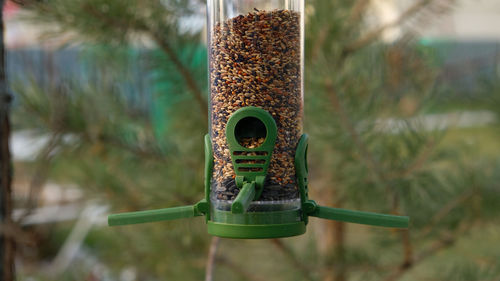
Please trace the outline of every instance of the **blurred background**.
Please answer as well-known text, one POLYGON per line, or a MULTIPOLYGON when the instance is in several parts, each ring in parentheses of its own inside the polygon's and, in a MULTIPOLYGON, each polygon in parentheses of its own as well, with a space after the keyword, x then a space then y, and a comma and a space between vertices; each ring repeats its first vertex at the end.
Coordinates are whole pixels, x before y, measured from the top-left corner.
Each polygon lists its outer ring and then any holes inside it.
POLYGON ((18 0, 5 2, 4 11, 7 79, 13 97, 11 146, 15 170, 13 188, 17 280, 113 280, 122 281, 145 280, 387 280, 500 280, 500 28, 500 2, 493 0, 306 0, 305 130, 310 136, 309 156, 311 196, 324 205, 411 216, 410 230, 392 230, 311 219, 307 234, 298 237, 276 240, 243 240, 213 239, 207 235, 202 218, 189 220, 110 228, 105 224, 108 213, 170 207, 196 203, 203 194, 203 137, 206 132, 207 71, 205 1, 201 0, 18 0))

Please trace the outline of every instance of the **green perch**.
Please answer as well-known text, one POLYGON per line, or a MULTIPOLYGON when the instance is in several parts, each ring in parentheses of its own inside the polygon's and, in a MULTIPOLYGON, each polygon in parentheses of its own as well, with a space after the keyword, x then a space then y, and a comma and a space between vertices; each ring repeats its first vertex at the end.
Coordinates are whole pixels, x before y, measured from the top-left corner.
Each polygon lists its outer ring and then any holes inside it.
MULTIPOLYGON (((383 227, 396 228, 409 228, 409 217, 405 216, 399 216, 357 211, 320 206, 315 206, 313 211, 307 215, 311 216, 326 219, 359 224, 383 227)), ((162 209, 127 213, 115 214, 108 216, 108 226, 117 226, 174 220, 199 216, 204 214, 197 211, 196 205, 187 206, 162 209)), ((233 213, 243 213, 244 207, 241 205, 236 205, 238 209, 235 211, 235 206, 233 203, 232 210, 233 213)), ((310 204, 315 201, 309 201, 308 204, 310 204)))

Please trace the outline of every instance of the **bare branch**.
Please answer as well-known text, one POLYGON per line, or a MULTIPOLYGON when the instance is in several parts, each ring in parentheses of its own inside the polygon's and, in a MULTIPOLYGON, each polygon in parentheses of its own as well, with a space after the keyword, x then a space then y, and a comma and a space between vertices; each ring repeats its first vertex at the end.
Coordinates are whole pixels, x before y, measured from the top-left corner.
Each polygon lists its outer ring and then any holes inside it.
POLYGON ((435 225, 436 225, 443 219, 452 211, 466 202, 472 197, 476 194, 476 190, 473 188, 466 190, 459 196, 451 200, 438 211, 429 221, 428 225, 424 227, 422 232, 420 236, 424 237, 428 234, 433 230, 435 225))
POLYGON ((402 229, 398 231, 400 231, 401 239, 404 251, 404 256, 402 264, 402 267, 410 267, 413 263, 413 248, 410 237, 410 231, 407 229, 402 229))
POLYGON ((252 273, 245 270, 236 264, 230 259, 227 258, 223 256, 218 256, 216 259, 218 263, 222 264, 226 266, 232 270, 245 280, 254 281, 263 281, 268 280, 259 277, 252 273))
MULTIPOLYGON (((136 155, 144 159, 149 159, 154 160, 160 162, 167 162, 167 157, 158 152, 157 152, 152 149, 147 149, 132 145, 126 143, 115 137, 107 135, 99 135, 98 140, 108 144, 124 150, 136 155)), ((86 139, 86 141, 93 142, 90 139, 86 139)))
POLYGON ((345 222, 335 221, 334 224, 335 229, 336 251, 337 262, 341 264, 335 267, 337 269, 334 273, 334 281, 347 281, 347 270, 345 261, 346 257, 345 244, 346 226, 345 222))
POLYGON ((13 222, 9 222, 9 223, 0 224, 0 236, 11 239, 11 240, 15 241, 16 244, 23 245, 36 246, 35 237, 31 234, 23 230, 17 223, 13 222))
MULTIPOLYGON (((411 242, 409 229, 400 229, 396 231, 398 231, 400 235, 404 255, 403 256, 403 260, 400 267, 404 268, 411 267, 414 261, 413 252, 413 246, 411 242)), ((392 208, 392 213, 396 215, 400 214, 399 207, 400 209, 400 198, 398 193, 390 191, 393 197, 392 208)))
POLYGON ((39 194, 44 184, 46 183, 53 151, 59 145, 61 137, 59 133, 55 133, 51 138, 47 144, 39 155, 37 161, 38 162, 33 176, 31 179, 29 187, 29 192, 24 213, 20 216, 16 223, 21 224, 25 218, 29 216, 33 211, 36 207, 38 202, 39 194))
POLYGON ((350 12, 350 14, 348 18, 348 23, 352 23, 360 20, 364 12, 370 3, 370 0, 357 0, 350 12))
POLYGON ((389 180, 400 178, 403 178, 409 176, 422 168, 432 154, 434 150, 435 146, 436 143, 434 139, 430 139, 425 145, 424 149, 421 150, 419 154, 414 160, 406 169, 401 172, 393 174, 389 174, 387 177, 388 181, 389 180))
POLYGON ((412 263, 408 264, 403 264, 396 269, 385 278, 384 281, 394 281, 400 279, 403 275, 416 266, 425 260, 429 257, 433 256, 439 252, 452 246, 453 246, 456 241, 455 237, 446 236, 432 244, 429 248, 423 251, 416 257, 412 263))
POLYGON ((217 260, 216 259, 217 250, 220 242, 220 238, 218 237, 212 237, 207 260, 206 266, 205 281, 213 281, 214 279, 215 265, 217 260))
POLYGON ((315 37, 316 39, 312 47, 311 56, 311 58, 313 61, 319 56, 321 48, 322 48, 327 37, 331 29, 331 25, 329 24, 324 24, 318 33, 315 37))
POLYGON ((403 264, 397 268, 386 277, 383 281, 395 281, 399 279, 404 276, 407 272, 429 258, 434 256, 441 251, 449 248, 455 245, 455 242, 471 228, 472 224, 463 223, 459 229, 453 232, 447 232, 441 235, 438 240, 433 243, 427 248, 418 253, 411 264, 403 264))

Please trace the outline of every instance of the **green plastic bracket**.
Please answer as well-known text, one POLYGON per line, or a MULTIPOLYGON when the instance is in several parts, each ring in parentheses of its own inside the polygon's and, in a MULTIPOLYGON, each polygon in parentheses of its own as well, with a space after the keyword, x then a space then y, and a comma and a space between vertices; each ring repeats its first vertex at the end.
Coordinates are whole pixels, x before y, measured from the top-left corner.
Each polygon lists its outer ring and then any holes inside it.
POLYGON ((195 206, 195 211, 197 216, 200 216, 209 214, 210 210, 210 205, 209 201, 206 201, 206 199, 202 199, 204 200, 200 200, 195 206))
POLYGON ((317 205, 314 201, 311 200, 303 205, 303 211, 308 213, 308 215, 320 218, 339 221, 375 226, 395 228, 409 228, 409 217, 405 216, 399 216, 382 214, 367 212, 347 210, 338 208, 326 207, 317 205))
MULTIPOLYGON (((204 176, 205 198, 205 202, 209 202, 210 200, 211 186, 211 180, 213 172, 214 161, 213 154, 211 139, 209 134, 206 134, 204 139, 204 143, 205 147, 204 146, 205 154, 205 165, 204 176)), ((210 214, 209 207, 208 209, 205 213, 206 217, 206 221, 210 220, 210 214)))
MULTIPOLYGON (((307 160, 308 138, 308 134, 303 134, 300 139, 296 150, 294 162, 295 166, 296 174, 296 178, 299 189, 301 204, 304 205, 304 203, 308 201, 308 171, 307 160)), ((306 212, 303 212, 303 220, 307 225, 308 221, 308 216, 306 212)))
POLYGON ((301 137, 297 146, 294 162, 295 162, 296 176, 299 188, 301 198, 301 202, 304 203, 308 200, 308 178, 307 180, 308 174, 307 159, 308 139, 308 135, 304 133, 301 137))
POLYGON ((266 111, 260 108, 254 107, 245 107, 238 110, 232 114, 227 123, 226 130, 226 136, 236 177, 236 184, 240 191, 231 208, 233 213, 240 213, 246 211, 252 200, 256 200, 261 196, 265 180, 277 137, 277 128, 276 123, 271 115, 266 111), (264 138, 264 142, 260 146, 253 148, 248 148, 241 145, 240 142, 243 138, 264 138))

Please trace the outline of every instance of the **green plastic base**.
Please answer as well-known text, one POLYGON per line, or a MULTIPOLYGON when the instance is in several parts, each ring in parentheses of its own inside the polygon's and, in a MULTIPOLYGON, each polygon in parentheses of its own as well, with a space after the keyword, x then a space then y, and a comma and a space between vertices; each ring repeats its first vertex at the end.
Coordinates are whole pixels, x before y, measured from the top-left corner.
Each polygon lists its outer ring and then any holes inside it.
POLYGON ((296 236, 304 234, 306 231, 306 226, 304 222, 300 222, 284 224, 256 225, 246 225, 230 224, 218 223, 209 221, 207 224, 208 226, 208 234, 224 238, 243 239, 261 239, 280 238, 296 236))
MULTIPOLYGON (((258 160, 267 159, 261 174, 250 172, 241 175, 237 175, 235 181, 243 184, 239 195, 233 202, 224 200, 210 199, 211 187, 211 179, 213 172, 213 158, 212 147, 209 135, 205 135, 205 198, 195 205, 137 212, 109 215, 108 220, 108 225, 124 225, 187 218, 205 215, 209 234, 225 238, 246 239, 261 239, 291 237, 306 233, 306 225, 310 216, 332 220, 369 225, 396 228, 408 228, 409 222, 408 217, 362 212, 321 206, 308 198, 307 179, 307 135, 302 136, 296 150, 295 163, 297 179, 300 193, 300 199, 268 202, 256 201, 259 197, 258 185, 262 186, 266 175, 267 167, 274 146, 276 129, 273 119, 265 111, 254 108, 247 108, 240 113, 236 119, 229 119, 233 126, 232 133, 227 136, 229 143, 233 142, 232 156, 234 151, 251 152, 255 150, 242 147, 237 143, 235 133, 236 125, 242 118, 256 116, 265 124, 268 130, 267 137, 273 142, 267 140, 258 150, 268 151, 266 156, 259 155, 248 157, 239 154, 239 160, 258 160)), ((238 168, 237 162, 233 159, 233 166, 238 168)))

